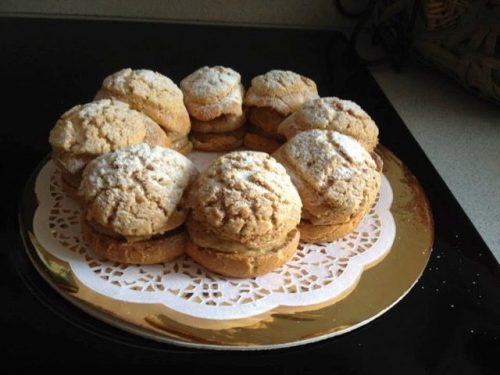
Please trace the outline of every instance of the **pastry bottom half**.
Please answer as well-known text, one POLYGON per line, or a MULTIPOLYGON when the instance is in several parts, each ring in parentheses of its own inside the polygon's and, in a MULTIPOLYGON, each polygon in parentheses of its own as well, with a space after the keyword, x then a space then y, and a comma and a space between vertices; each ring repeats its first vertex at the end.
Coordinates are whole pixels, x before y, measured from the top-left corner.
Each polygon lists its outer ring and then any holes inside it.
POLYGON ((96 230, 94 226, 82 217, 82 223, 81 227, 83 240, 93 252, 102 257, 109 260, 129 264, 154 264, 167 262, 172 260, 183 254, 185 249, 188 238, 184 226, 178 227, 163 234, 141 241, 130 242, 124 239, 107 235, 96 230))
POLYGON ((189 239, 186 248, 186 252, 191 258, 211 271, 218 273, 225 276, 240 278, 254 277, 268 273, 278 268, 292 258, 295 253, 299 243, 300 235, 299 231, 294 228, 288 235, 284 244, 278 248, 261 254, 253 255, 246 255, 240 252, 224 252, 213 249, 200 247, 189 239))
POLYGON ((301 241, 310 243, 331 242, 339 239, 345 236, 354 230, 365 216, 366 212, 362 211, 354 216, 348 221, 344 223, 327 225, 315 225, 303 219, 298 225, 301 235, 301 241))
POLYGON ((234 150, 242 146, 245 133, 245 127, 240 127, 239 129, 227 132, 217 133, 205 133, 191 132, 190 137, 196 150, 210 152, 221 152, 234 150))

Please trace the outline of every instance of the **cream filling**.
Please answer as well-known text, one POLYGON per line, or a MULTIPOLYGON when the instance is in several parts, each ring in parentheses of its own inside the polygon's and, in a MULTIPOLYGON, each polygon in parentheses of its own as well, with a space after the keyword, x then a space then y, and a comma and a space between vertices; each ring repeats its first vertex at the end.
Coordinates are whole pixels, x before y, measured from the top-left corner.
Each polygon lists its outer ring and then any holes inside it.
POLYGON ((245 123, 246 119, 244 115, 235 115, 230 114, 226 115, 222 115, 212 120, 205 121, 197 120, 194 116, 191 120, 191 130, 195 132, 202 133, 223 133, 233 131, 238 129, 242 127, 245 123))
POLYGON ((254 125, 250 125, 248 129, 248 133, 253 133, 273 141, 273 142, 284 143, 286 140, 283 136, 275 133, 271 133, 265 130, 254 125))
POLYGON ((242 243, 235 240, 223 238, 216 235, 202 224, 190 218, 187 223, 188 230, 192 240, 200 247, 213 249, 219 251, 229 253, 237 253, 246 256, 254 256, 264 254, 281 248, 287 241, 288 233, 276 233, 272 241, 268 241, 265 243, 259 243, 258 241, 254 243, 242 243))
POLYGON ((92 220, 88 221, 94 230, 104 235, 117 239, 125 240, 130 243, 148 240, 153 238, 167 234, 167 232, 173 231, 178 228, 182 226, 185 220, 186 215, 184 211, 175 210, 172 214, 162 229, 156 233, 149 235, 142 236, 132 235, 124 235, 117 232, 107 227, 92 220))
POLYGON ((218 133, 204 133, 192 132, 191 131, 190 136, 192 140, 197 140, 202 142, 206 142, 214 139, 227 137, 230 138, 234 138, 235 140, 243 138, 245 133, 245 129, 241 128, 236 130, 226 132, 218 133))
POLYGON ((194 102, 187 101, 186 106, 192 117, 209 120, 209 119, 213 119, 223 114, 233 114, 238 116, 242 114, 243 110, 242 106, 244 89, 242 85, 240 84, 233 89, 227 96, 211 104, 201 104, 194 102))
POLYGON ((278 128, 281 123, 288 117, 270 108, 266 107, 252 107, 250 110, 249 120, 253 125, 262 129, 270 133, 277 133, 278 128))

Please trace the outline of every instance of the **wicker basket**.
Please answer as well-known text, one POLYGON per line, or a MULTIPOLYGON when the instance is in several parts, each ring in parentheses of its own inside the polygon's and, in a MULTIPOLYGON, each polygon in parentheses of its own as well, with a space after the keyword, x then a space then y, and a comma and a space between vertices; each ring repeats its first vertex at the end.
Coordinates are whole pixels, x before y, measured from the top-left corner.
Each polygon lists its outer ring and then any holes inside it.
POLYGON ((427 28, 428 30, 433 31, 445 29, 449 28, 455 25, 468 6, 471 1, 465 0, 423 0, 422 4, 427 28))
POLYGON ((421 0, 424 22, 416 27, 416 34, 414 40, 414 46, 424 59, 459 81, 462 85, 479 95, 500 105, 500 0, 421 0))

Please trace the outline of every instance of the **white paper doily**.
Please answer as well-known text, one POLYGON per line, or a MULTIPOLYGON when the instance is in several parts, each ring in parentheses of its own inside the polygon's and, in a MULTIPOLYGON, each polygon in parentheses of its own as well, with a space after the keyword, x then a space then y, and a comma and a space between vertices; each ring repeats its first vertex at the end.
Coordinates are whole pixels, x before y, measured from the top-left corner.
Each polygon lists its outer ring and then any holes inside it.
MULTIPOLYGON (((392 198, 392 190, 387 179, 383 175, 381 190, 377 202, 355 231, 344 238, 333 243, 301 244, 293 259, 279 269, 263 276, 249 279, 232 279, 223 277, 206 270, 185 255, 168 264, 140 266, 126 265, 104 260, 93 254, 84 244, 80 235, 81 210, 62 190, 59 171, 50 160, 41 170, 36 180, 35 189, 39 202, 33 221, 34 233, 40 243, 49 253, 68 263, 76 277, 89 288, 110 298, 135 303, 160 303, 178 312, 200 318, 221 320, 245 318, 258 315, 280 306, 303 306, 319 304, 340 296, 353 287, 366 267, 384 257, 391 247, 395 237, 395 224, 390 209, 392 198)), ((188 155, 200 170, 204 169, 217 154, 195 152, 188 155)))

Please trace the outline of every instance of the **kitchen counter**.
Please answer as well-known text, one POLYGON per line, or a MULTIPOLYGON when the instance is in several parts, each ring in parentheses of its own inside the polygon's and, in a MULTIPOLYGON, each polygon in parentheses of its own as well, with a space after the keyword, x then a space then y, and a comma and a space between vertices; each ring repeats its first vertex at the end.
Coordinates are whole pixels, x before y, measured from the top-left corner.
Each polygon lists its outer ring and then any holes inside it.
POLYGON ((500 106, 478 98, 441 73, 415 62, 410 62, 399 75, 389 67, 372 68, 371 72, 394 107, 442 177, 498 260, 500 259, 500 106))

